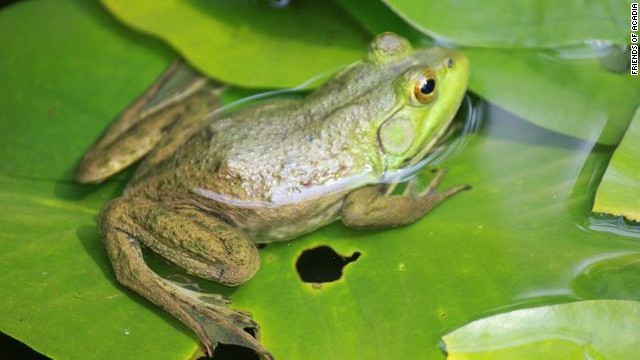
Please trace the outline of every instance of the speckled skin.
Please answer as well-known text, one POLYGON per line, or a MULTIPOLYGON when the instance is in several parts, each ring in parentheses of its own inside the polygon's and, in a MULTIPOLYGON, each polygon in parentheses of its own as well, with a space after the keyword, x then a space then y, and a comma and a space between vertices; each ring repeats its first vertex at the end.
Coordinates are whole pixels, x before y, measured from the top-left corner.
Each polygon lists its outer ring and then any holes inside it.
MULTIPOLYGON (((140 171, 126 191, 127 196, 143 195, 156 200, 171 198, 178 202, 194 203, 241 229, 255 242, 271 242, 293 238, 339 218, 342 203, 347 193, 368 183, 375 183, 387 171, 398 167, 398 162, 390 163, 380 145, 379 132, 381 124, 412 105, 410 92, 414 79, 409 75, 408 83, 402 75, 422 72, 426 66, 445 68, 446 59, 452 56, 452 50, 433 48, 412 52, 402 48, 399 54, 386 54, 378 49, 370 54, 369 58, 348 68, 309 96, 299 101, 272 102, 247 108, 220 119, 210 119, 204 130, 191 138, 175 152, 172 159, 146 171, 140 171)), ((464 89, 454 88, 451 95, 453 104, 444 118, 430 119, 428 115, 431 105, 412 106, 434 127, 422 135, 428 139, 441 131, 454 114, 464 89)), ((416 154, 403 154, 403 162, 416 154)), ((445 84, 439 91, 447 92, 445 84)))
POLYGON ((229 285, 237 285, 249 279, 259 268, 259 256, 253 243, 287 240, 341 218, 344 223, 353 227, 386 227, 403 225, 415 221, 441 201, 465 188, 461 185, 436 195, 435 190, 443 173, 438 174, 430 187, 416 195, 410 185, 404 195, 388 196, 377 183, 387 171, 398 169, 424 156, 444 134, 464 95, 468 76, 468 65, 465 57, 456 51, 437 47, 413 50, 405 39, 385 32, 373 41, 365 58, 342 71, 313 93, 301 100, 274 100, 256 104, 224 116, 204 116, 215 107, 215 87, 200 79, 187 82, 182 91, 144 116, 140 113, 166 82, 160 81, 110 128, 105 135, 85 156, 76 173, 76 178, 83 182, 98 182, 149 152, 122 196, 109 203, 100 215, 99 226, 108 253, 120 281, 173 314, 197 332, 210 353, 218 341, 251 347, 268 359, 272 356, 242 328, 257 326, 247 315, 227 309, 223 299, 199 294, 190 294, 159 277, 146 267, 139 248, 142 243, 191 273, 229 285), (426 99, 417 99, 416 84, 425 73, 437 82, 436 90, 426 99))

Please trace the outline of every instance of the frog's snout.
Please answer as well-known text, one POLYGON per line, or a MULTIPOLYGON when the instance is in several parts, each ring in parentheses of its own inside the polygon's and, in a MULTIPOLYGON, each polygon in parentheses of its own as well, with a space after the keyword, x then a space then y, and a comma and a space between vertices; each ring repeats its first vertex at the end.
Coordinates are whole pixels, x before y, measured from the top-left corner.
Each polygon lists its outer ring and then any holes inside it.
POLYGON ((467 56, 463 53, 454 49, 445 60, 444 58, 444 66, 451 71, 455 71, 463 73, 468 76, 469 70, 469 60, 467 56))

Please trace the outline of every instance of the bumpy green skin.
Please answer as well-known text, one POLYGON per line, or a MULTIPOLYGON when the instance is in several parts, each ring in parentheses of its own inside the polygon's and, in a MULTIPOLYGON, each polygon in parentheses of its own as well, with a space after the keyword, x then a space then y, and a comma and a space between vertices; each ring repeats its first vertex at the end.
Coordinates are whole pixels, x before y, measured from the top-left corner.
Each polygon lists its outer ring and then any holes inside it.
POLYGON ((385 185, 376 185, 385 173, 416 161, 433 148, 444 134, 464 95, 469 72, 467 59, 457 51, 437 47, 413 50, 404 38, 386 32, 374 39, 365 58, 342 71, 317 90, 302 100, 277 100, 258 104, 224 116, 206 116, 215 106, 215 86, 193 74, 171 83, 178 73, 175 66, 119 119, 86 155, 75 173, 81 182, 98 182, 132 163, 149 152, 122 196, 109 203, 101 213, 99 223, 101 234, 119 280, 177 317, 197 332, 210 353, 218 341, 251 347, 269 359, 269 353, 242 328, 258 326, 247 316, 227 309, 223 300, 185 292, 151 272, 142 259, 139 243, 143 243, 190 273, 229 285, 236 285, 248 280, 259 268, 259 256, 253 243, 288 240, 340 218, 351 227, 387 227, 408 224, 418 219, 442 200, 462 190, 461 186, 436 194, 435 190, 443 173, 438 174, 430 187, 421 193, 415 193, 411 185, 403 195, 385 196, 385 185), (436 81, 436 91, 429 101, 422 103, 414 95, 416 82, 427 71, 436 81))

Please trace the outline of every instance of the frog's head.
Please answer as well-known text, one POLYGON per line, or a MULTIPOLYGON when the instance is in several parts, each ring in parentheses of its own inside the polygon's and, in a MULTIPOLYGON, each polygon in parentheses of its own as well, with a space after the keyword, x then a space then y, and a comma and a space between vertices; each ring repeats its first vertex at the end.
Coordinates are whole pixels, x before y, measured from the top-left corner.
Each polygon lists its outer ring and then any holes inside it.
POLYGON ((373 40, 363 63, 368 64, 381 73, 387 80, 383 89, 391 94, 381 94, 379 102, 387 104, 371 120, 370 126, 376 127, 380 149, 385 154, 387 171, 401 167, 408 162, 422 157, 431 150, 445 133, 449 125, 461 103, 467 87, 469 74, 469 61, 460 51, 441 47, 436 47, 414 50, 406 39, 392 33, 383 33, 373 40))

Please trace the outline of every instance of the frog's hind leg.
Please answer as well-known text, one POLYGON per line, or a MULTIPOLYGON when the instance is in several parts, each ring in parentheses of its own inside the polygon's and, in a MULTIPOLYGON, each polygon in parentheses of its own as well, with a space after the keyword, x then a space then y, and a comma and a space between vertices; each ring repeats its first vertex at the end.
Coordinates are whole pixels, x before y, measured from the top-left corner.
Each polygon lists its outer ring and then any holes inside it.
POLYGON ((347 196, 342 206, 341 217, 343 223, 349 227, 358 228, 386 228, 407 225, 415 222, 436 206, 448 198, 462 191, 470 189, 470 185, 459 185, 440 192, 436 191, 444 174, 444 170, 437 168, 435 177, 423 192, 416 193, 414 179, 410 180, 404 192, 397 196, 386 191, 388 186, 394 186, 398 184, 373 185, 356 190, 347 196))
POLYGON ((215 96, 210 93, 217 86, 190 68, 178 59, 140 98, 131 105, 110 125, 102 136, 85 154, 76 169, 74 176, 77 181, 83 183, 98 183, 127 167, 147 154, 160 140, 169 128, 178 120, 186 115, 192 116, 206 113, 219 105, 215 96))
POLYGON ((191 273, 228 285, 237 285, 249 279, 258 270, 259 256, 255 247, 244 235, 228 225, 194 209, 175 209, 146 199, 121 197, 110 202, 101 213, 99 223, 103 241, 117 277, 120 282, 172 314, 197 333, 210 355, 218 343, 232 344, 251 348, 268 360, 273 358, 262 345, 244 329, 253 329, 257 338, 259 328, 249 315, 227 308, 229 301, 218 295, 200 293, 183 288, 155 274, 145 263, 141 250, 141 243, 145 245, 191 273))

